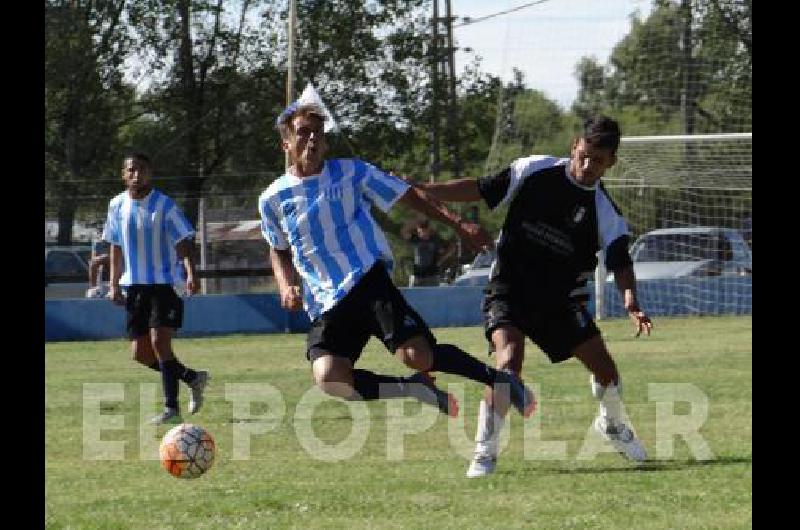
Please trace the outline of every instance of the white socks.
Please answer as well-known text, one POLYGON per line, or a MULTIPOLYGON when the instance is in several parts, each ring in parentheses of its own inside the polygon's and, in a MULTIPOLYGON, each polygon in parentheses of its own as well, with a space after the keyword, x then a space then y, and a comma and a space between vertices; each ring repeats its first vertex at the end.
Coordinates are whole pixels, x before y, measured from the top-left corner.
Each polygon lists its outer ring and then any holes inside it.
POLYGON ((489 406, 485 399, 481 399, 479 406, 479 412, 477 428, 475 440, 477 444, 476 447, 476 452, 489 454, 497 457, 499 445, 499 435, 502 430, 504 423, 504 418, 495 413, 494 408, 489 406))
POLYGON ((590 378, 593 396, 600 401, 599 406, 600 414, 602 417, 616 421, 622 421, 623 417, 623 406, 621 398, 621 379, 617 385, 611 384, 604 386, 597 382, 592 374, 590 378))

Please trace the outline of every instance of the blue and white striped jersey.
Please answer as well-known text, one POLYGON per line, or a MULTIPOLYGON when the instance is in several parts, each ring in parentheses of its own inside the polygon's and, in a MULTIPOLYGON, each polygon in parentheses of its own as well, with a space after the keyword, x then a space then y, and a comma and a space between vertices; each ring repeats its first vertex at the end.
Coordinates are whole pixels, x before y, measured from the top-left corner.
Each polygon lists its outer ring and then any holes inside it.
POLYGON ((378 260, 383 261, 390 272, 393 265, 392 252, 382 231, 370 213, 373 204, 386 213, 410 186, 399 178, 388 175, 372 165, 358 159, 334 159, 325 161, 321 174, 302 178, 286 173, 273 182, 259 197, 262 235, 274 249, 281 250, 291 248, 293 264, 301 276, 304 284, 304 307, 312 320, 331 308, 347 294, 378 260))
POLYGON ((156 189, 152 189, 144 199, 138 200, 131 199, 127 190, 110 200, 107 218, 103 233, 103 240, 122 248, 125 269, 120 280, 120 286, 126 286, 140 284, 173 284, 185 279, 185 270, 178 258, 175 246, 179 241, 195 235, 193 228, 174 201, 156 189))

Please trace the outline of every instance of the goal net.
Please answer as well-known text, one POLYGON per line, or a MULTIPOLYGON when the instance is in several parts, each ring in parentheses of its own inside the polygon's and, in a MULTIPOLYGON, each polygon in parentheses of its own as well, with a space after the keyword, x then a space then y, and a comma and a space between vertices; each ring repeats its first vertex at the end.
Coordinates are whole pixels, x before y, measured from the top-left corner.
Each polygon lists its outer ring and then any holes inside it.
MULTIPOLYGON (((695 314, 752 313, 752 133, 677 136, 623 137, 618 154, 618 163, 603 178, 605 187, 628 221, 632 236, 631 254, 637 274, 639 297, 644 308, 655 314, 695 314)), ((610 278, 601 268, 596 276, 596 310, 599 317, 623 315, 621 298, 610 278)))

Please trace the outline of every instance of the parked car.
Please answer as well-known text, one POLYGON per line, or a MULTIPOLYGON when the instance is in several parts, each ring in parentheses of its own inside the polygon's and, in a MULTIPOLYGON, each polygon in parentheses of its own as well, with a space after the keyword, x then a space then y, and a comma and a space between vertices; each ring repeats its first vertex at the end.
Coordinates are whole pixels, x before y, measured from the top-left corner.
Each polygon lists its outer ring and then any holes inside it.
POLYGON ((460 276, 456 277, 452 284, 455 286, 479 286, 487 284, 491 268, 496 256, 494 250, 489 250, 478 253, 470 265, 464 266, 464 270, 460 276))
POLYGON ((639 237, 632 245, 630 251, 637 280, 643 280, 667 278, 742 275, 752 275, 752 253, 741 231, 719 227, 690 227, 661 229, 648 232, 639 237))
POLYGON ((45 298, 84 298, 89 287, 89 262, 91 255, 91 246, 45 246, 45 298))

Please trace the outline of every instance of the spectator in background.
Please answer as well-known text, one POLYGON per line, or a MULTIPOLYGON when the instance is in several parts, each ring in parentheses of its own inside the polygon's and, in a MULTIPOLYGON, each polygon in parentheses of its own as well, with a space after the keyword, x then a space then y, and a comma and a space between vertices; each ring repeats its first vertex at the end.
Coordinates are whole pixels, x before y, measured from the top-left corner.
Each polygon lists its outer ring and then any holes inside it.
POLYGON ((414 258, 412 274, 409 279, 409 287, 430 286, 437 286, 440 282, 441 265, 452 254, 452 250, 445 251, 446 244, 431 227, 428 219, 421 216, 416 219, 414 224, 408 223, 401 228, 401 237, 412 244, 414 252, 414 258))
POLYGON ((110 268, 110 247, 108 243, 102 240, 94 240, 92 243, 92 252, 89 264, 89 287, 86 293, 86 298, 103 298, 107 296, 109 292, 108 285, 101 282, 108 281, 110 268))

